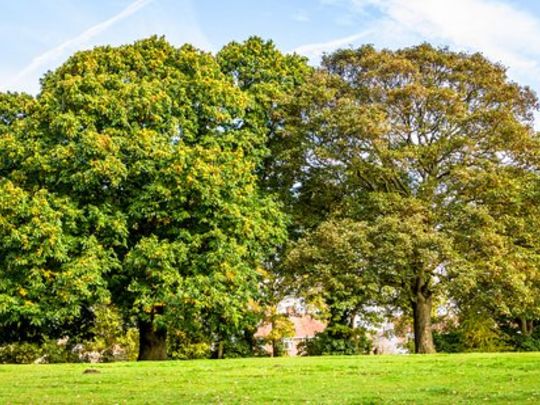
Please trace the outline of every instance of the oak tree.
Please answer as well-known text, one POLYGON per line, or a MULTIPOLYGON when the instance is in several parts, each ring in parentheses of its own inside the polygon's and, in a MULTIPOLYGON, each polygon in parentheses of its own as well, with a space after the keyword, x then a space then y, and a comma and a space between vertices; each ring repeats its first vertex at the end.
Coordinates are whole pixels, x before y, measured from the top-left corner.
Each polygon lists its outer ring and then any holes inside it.
MULTIPOLYGON (((435 351, 430 327, 434 301, 448 293, 450 284, 464 274, 466 279, 473 279, 478 267, 471 264, 471 252, 458 242, 455 216, 468 216, 473 209, 491 209, 481 190, 471 199, 471 186, 480 176, 495 176, 506 167, 523 175, 537 172, 538 138, 532 127, 532 114, 538 103, 533 93, 508 79, 504 67, 490 62, 480 54, 468 54, 422 45, 395 51, 375 49, 371 46, 340 50, 324 57, 318 79, 309 83, 302 116, 303 131, 309 143, 303 170, 305 180, 301 186, 307 203, 322 201, 326 216, 322 220, 345 219, 356 221, 370 247, 367 251, 361 243, 356 250, 363 260, 354 259, 346 273, 360 283, 376 274, 380 284, 393 290, 392 303, 413 316, 416 351, 423 354, 435 351), (330 198, 316 199, 316 189, 331 191, 330 198)), ((460 236, 475 239, 474 228, 461 228, 460 236)), ((491 192, 500 193, 500 203, 506 203, 503 185, 491 192)))

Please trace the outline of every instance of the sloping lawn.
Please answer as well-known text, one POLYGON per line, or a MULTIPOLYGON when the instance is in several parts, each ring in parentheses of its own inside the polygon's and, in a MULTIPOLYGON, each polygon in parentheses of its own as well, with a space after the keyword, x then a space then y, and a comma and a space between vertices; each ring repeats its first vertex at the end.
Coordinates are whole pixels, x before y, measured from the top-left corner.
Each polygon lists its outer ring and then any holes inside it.
POLYGON ((338 404, 379 403, 540 403, 540 353, 505 354, 479 354, 340 357, 278 358, 153 362, 139 363, 36 365, 0 365, 0 403, 50 404, 129 403, 246 403, 334 403, 338 404), (95 368, 100 373, 84 374, 84 369, 95 368))

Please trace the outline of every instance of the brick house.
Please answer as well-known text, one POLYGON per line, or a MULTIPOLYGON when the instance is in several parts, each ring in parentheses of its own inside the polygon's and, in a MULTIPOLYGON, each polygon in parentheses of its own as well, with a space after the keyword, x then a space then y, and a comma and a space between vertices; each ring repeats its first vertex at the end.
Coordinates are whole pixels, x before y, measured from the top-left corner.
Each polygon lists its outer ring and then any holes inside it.
MULTIPOLYGON (((308 314, 302 314, 290 312, 287 313, 288 318, 294 326, 295 331, 294 336, 283 339, 284 348, 288 356, 295 356, 299 355, 298 345, 302 342, 313 338, 318 333, 323 331, 326 326, 322 321, 315 319, 308 314)), ((269 322, 259 327, 255 335, 256 338, 262 338, 268 336, 273 327, 269 322)), ((269 344, 263 347, 270 355, 272 352, 272 348, 269 344)))

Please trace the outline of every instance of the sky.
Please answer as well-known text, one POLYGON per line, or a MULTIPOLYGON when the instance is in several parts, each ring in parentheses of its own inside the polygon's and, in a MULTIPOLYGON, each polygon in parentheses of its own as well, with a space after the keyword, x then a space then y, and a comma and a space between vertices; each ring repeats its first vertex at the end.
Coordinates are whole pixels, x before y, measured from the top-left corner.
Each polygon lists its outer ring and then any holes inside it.
POLYGON ((1 9, 0 18, 0 56, 0 91, 22 91, 34 94, 39 93, 39 80, 46 71, 56 68, 75 52, 101 45, 121 45, 156 34, 163 35, 172 43, 178 45, 188 42, 202 49, 215 52, 232 40, 241 41, 253 35, 273 40, 283 52, 295 52, 307 56, 312 64, 317 64, 322 54, 344 47, 355 47, 368 43, 380 48, 400 48, 424 42, 468 52, 480 51, 493 61, 505 64, 511 79, 529 86, 540 94, 540 1, 536 0, 16 0, 0 0, 1 9))

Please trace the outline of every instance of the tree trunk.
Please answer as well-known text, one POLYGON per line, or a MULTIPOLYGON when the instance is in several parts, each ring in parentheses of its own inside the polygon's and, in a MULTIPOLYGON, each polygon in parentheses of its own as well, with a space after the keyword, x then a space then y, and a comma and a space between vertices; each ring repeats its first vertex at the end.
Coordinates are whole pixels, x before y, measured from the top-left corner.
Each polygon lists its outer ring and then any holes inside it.
POLYGON ((522 335, 527 336, 527 322, 525 318, 521 317, 520 319, 519 317, 519 321, 522 335))
POLYGON ((416 295, 416 300, 412 302, 413 309, 414 325, 415 353, 434 353, 436 352, 433 341, 431 320, 432 300, 431 294, 426 298, 420 291, 416 295))
POLYGON ((223 359, 224 349, 224 343, 223 341, 219 341, 218 345, 217 358, 218 359, 223 359))
POLYGON ((167 360, 167 349, 166 344, 167 330, 162 328, 158 329, 157 330, 151 321, 145 321, 139 320, 139 344, 140 342, 139 350, 138 361, 149 360, 167 360))
POLYGON ((278 357, 279 355, 279 350, 278 346, 279 342, 276 340, 272 340, 272 352, 271 357, 278 357))
POLYGON ((524 318, 519 318, 519 321, 521 329, 522 335, 527 336, 531 336, 534 330, 534 325, 533 320, 528 320, 524 318))
POLYGON ((524 336, 530 336, 533 334, 534 330, 534 322, 532 319, 528 320, 525 318, 518 318, 518 322, 521 330, 521 334, 524 336))

